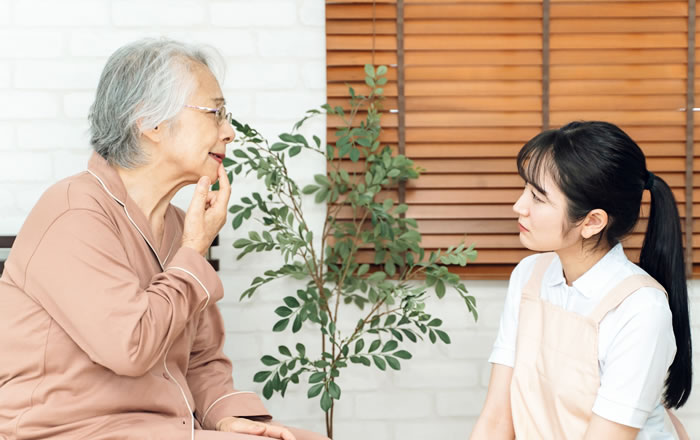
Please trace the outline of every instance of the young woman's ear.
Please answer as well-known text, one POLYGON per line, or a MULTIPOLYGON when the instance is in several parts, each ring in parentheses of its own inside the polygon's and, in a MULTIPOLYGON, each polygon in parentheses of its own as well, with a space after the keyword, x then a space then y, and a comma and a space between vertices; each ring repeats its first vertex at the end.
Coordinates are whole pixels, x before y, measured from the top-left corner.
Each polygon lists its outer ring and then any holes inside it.
POLYGON ((608 223, 608 215, 603 209, 594 209, 587 214, 581 225, 581 235, 585 240, 599 233, 604 230, 608 223))

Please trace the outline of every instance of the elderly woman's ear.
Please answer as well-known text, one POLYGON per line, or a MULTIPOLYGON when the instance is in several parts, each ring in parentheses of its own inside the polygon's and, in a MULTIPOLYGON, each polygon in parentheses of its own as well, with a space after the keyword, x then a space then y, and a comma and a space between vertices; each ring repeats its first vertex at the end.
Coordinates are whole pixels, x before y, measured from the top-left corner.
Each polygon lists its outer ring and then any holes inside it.
POLYGON ((151 129, 143 131, 142 134, 149 142, 154 144, 159 143, 163 140, 163 133, 162 124, 156 126, 151 129))

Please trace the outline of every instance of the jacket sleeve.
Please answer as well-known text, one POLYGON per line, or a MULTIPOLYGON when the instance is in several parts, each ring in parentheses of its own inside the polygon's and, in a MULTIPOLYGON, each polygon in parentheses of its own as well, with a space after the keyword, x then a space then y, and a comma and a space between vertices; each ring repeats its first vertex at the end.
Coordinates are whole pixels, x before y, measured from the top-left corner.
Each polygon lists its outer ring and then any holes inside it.
POLYGON ((205 429, 214 430, 218 421, 228 416, 245 417, 271 417, 260 399, 255 393, 248 391, 238 391, 233 387, 232 370, 232 364, 223 351, 225 331, 221 314, 217 306, 212 304, 202 313, 190 357, 190 363, 186 377, 188 385, 193 395, 196 407, 195 414, 196 418, 205 429))
POLYGON ((84 209, 66 211, 52 223, 38 243, 25 269, 24 291, 42 306, 47 312, 87 354, 91 360, 121 375, 140 376, 150 370, 184 328, 189 318, 220 298, 220 280, 204 258, 192 249, 180 248, 163 272, 156 274, 145 288, 141 286, 137 273, 133 270, 117 227, 102 213, 84 209))

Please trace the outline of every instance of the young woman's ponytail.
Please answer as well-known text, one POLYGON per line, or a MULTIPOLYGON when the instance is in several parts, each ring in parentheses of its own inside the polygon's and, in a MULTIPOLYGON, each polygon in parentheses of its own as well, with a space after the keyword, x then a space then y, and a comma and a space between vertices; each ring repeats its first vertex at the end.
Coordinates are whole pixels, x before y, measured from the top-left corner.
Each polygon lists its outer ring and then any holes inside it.
POLYGON ((689 317, 687 287, 682 242, 681 222, 675 199, 670 188, 662 179, 649 172, 644 187, 651 192, 651 205, 647 229, 641 252, 639 265, 663 286, 667 291, 677 349, 676 357, 669 369, 664 396, 664 403, 667 408, 678 408, 685 403, 690 393, 692 382, 692 348, 689 317))

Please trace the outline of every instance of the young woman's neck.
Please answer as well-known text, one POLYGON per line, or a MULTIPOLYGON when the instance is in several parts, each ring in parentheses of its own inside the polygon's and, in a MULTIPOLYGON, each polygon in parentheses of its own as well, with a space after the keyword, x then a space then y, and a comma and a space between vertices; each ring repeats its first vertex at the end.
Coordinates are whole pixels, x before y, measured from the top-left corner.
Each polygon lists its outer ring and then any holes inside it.
POLYGON ((602 245, 596 248, 590 248, 579 242, 577 244, 564 249, 556 250, 562 264, 563 272, 567 285, 571 286, 574 282, 590 269, 607 254, 611 248, 607 246, 602 245))

